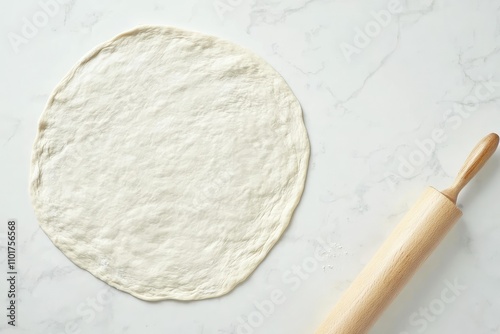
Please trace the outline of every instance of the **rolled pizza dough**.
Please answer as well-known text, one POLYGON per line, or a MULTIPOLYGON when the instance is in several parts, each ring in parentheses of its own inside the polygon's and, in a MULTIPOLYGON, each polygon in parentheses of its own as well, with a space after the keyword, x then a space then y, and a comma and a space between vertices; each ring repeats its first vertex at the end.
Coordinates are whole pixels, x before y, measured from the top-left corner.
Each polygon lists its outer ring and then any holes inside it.
POLYGON ((218 38, 175 28, 147 26, 124 33, 98 47, 83 59, 55 89, 40 120, 32 157, 31 192, 35 212, 42 228, 56 246, 74 263, 110 285, 145 300, 191 300, 215 297, 227 293, 251 274, 283 233, 302 194, 309 158, 309 144, 299 103, 283 79, 264 61, 247 50, 218 38))

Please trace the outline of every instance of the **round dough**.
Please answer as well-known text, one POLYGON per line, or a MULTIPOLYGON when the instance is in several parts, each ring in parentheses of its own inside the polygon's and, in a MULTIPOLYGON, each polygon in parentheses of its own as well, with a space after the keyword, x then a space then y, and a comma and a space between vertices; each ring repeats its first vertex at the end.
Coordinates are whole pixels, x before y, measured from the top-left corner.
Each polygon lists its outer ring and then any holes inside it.
POLYGON ((74 263, 110 285, 145 300, 177 299, 190 300, 214 297, 227 293, 250 275, 274 245, 287 226, 303 191, 309 156, 309 144, 299 103, 283 79, 263 60, 241 47, 214 37, 169 27, 141 27, 120 35, 98 47, 82 60, 55 89, 41 118, 32 156, 31 192, 35 211, 41 226, 56 246, 74 263))

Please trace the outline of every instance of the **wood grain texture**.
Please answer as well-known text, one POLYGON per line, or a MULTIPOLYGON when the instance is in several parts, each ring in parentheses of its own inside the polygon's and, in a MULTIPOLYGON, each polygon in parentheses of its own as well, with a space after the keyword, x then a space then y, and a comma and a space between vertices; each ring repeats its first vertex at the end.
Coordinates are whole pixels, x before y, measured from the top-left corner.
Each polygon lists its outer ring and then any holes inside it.
POLYGON ((416 204, 407 214, 378 251, 374 257, 355 280, 341 298, 320 328, 316 332, 316 334, 357 334, 366 333, 383 311, 408 281, 460 217, 462 213, 451 200, 435 189, 429 187, 420 198, 416 204))

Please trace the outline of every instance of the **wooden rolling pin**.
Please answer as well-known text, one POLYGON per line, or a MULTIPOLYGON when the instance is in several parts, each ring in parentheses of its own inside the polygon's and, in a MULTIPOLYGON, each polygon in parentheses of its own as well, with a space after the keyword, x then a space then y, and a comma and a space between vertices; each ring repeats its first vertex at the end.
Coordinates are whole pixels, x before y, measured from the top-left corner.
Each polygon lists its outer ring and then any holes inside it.
POLYGON ((475 148, 466 161, 452 186, 441 192, 431 187, 426 190, 415 205, 407 214, 344 294, 319 329, 315 334, 359 334, 366 333, 372 326, 384 310, 396 296, 446 234, 462 215, 456 204, 458 195, 464 187, 479 171, 496 150, 499 143, 499 136, 495 134, 489 134, 475 148))

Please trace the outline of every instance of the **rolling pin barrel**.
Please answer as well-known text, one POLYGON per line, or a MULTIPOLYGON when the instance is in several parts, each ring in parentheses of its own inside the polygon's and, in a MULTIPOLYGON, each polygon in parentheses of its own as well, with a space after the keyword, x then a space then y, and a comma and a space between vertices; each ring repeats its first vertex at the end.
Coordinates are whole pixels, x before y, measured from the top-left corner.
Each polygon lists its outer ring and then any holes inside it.
POLYGON ((347 290, 316 334, 344 334, 365 333, 373 324, 388 305, 413 275, 417 269, 461 216, 461 212, 451 200, 433 188, 428 188, 415 205, 407 214, 381 247, 373 258, 347 290))
POLYGON ((407 214, 344 294, 319 329, 315 334, 362 334, 367 332, 384 310, 410 279, 419 267, 462 215, 456 204, 457 197, 465 185, 475 176, 497 149, 499 142, 499 136, 492 133, 484 138, 475 148, 469 156, 452 186, 441 193, 433 188, 428 188, 420 198, 416 204, 407 214))

